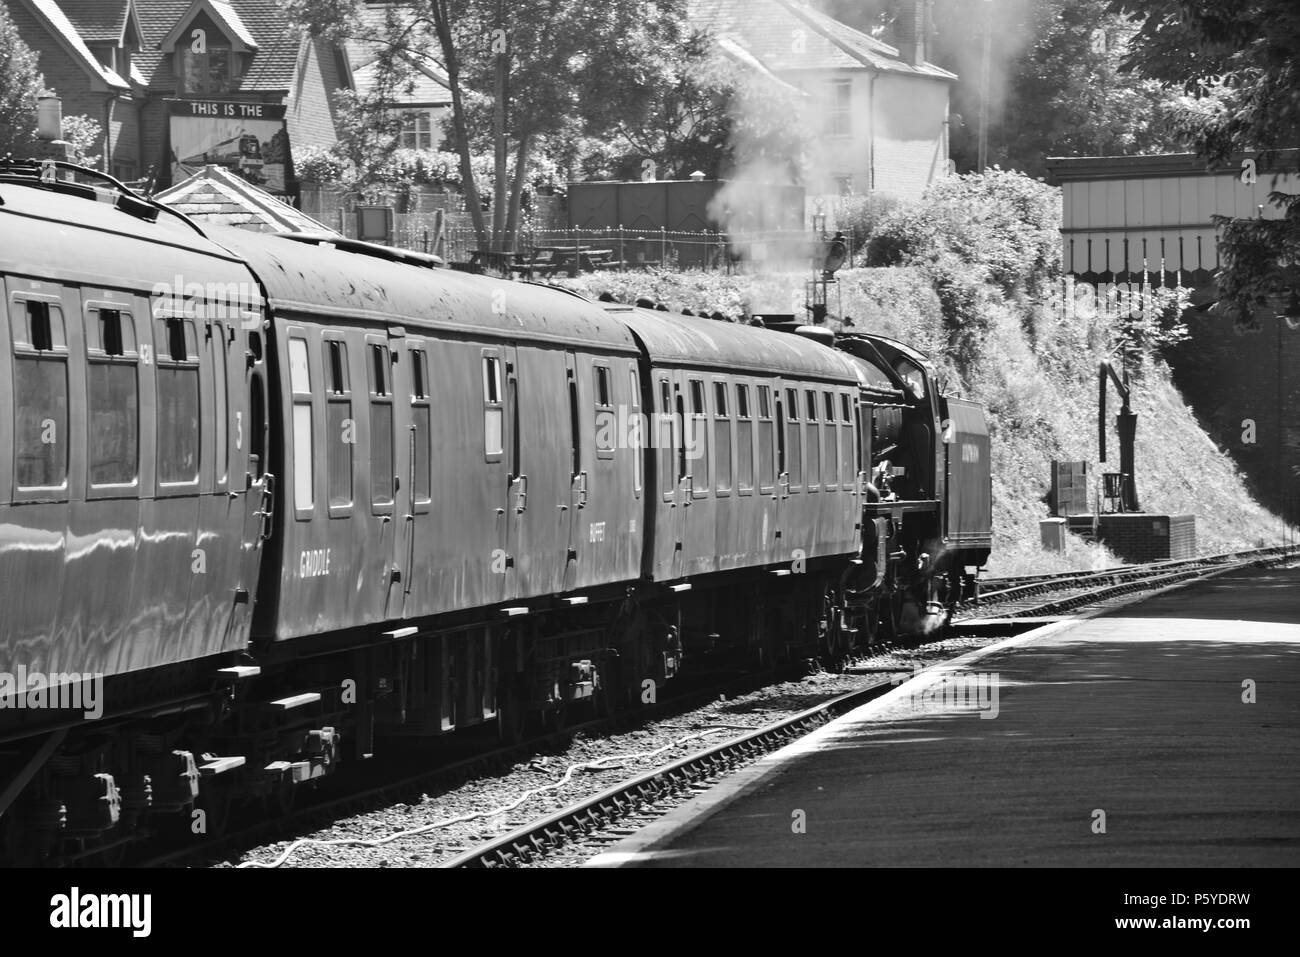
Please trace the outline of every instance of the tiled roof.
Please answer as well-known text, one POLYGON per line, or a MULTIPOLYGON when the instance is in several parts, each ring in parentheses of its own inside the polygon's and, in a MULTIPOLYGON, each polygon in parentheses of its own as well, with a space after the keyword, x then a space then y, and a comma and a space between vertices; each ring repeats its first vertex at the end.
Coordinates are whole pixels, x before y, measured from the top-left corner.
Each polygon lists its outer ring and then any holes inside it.
MULTIPOLYGON (((302 39, 295 33, 275 0, 219 0, 211 4, 214 9, 226 8, 257 47, 247 70, 237 81, 232 92, 286 91, 291 88, 302 39)), ((135 0, 144 36, 143 48, 138 57, 141 72, 147 77, 150 89, 165 92, 174 90, 177 82, 168 58, 157 47, 196 4, 193 0, 135 0)), ((233 31, 235 22, 226 17, 233 31)))
POLYGON ((180 183, 157 194, 153 198, 203 223, 230 225, 261 232, 280 232, 287 231, 325 233, 335 232, 298 210, 220 166, 206 165, 202 170, 180 183))
POLYGON ((115 42, 121 38, 125 29, 129 8, 129 0, 59 0, 59 5, 82 39, 89 43, 102 42, 115 42))
POLYGON ((91 52, 77 29, 54 0, 27 0, 28 4, 47 25, 50 30, 68 47, 70 53, 88 73, 97 78, 110 87, 124 90, 129 89, 129 84, 116 72, 102 64, 91 52))
POLYGON ((846 68, 905 73, 942 79, 956 79, 955 75, 930 63, 915 66, 901 58, 897 49, 795 0, 690 0, 689 18, 695 26, 706 28, 720 38, 725 37, 743 47, 770 70, 776 72, 846 68))
MULTIPOLYGON (((356 90, 363 95, 371 89, 375 81, 378 47, 373 38, 383 36, 391 7, 401 13, 401 5, 367 4, 359 10, 360 34, 347 40, 345 44, 356 90)), ((401 89, 394 98, 394 102, 414 104, 449 104, 451 99, 446 75, 440 62, 432 56, 403 56, 411 67, 412 89, 401 89)))

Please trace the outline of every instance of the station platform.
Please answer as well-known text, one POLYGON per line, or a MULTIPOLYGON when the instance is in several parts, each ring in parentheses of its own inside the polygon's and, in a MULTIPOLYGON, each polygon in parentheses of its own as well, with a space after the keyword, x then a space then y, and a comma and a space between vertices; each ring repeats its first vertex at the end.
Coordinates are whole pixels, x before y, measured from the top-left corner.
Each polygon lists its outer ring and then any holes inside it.
POLYGON ((747 768, 598 856, 588 866, 713 867, 970 866, 1172 867, 1300 865, 1300 569, 1253 569, 1164 593, 1099 617, 1055 623, 919 673, 878 699, 747 768))

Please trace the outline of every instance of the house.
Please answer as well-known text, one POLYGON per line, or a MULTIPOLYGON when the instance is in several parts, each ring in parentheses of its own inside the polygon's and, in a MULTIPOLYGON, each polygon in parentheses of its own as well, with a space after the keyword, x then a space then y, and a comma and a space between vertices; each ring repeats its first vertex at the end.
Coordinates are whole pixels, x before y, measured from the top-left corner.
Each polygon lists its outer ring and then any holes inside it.
POLYGON ((277 194, 293 193, 292 156, 294 148, 336 141, 336 91, 352 86, 350 69, 344 52, 331 43, 296 34, 276 0, 6 0, 24 42, 36 52, 47 86, 61 98, 64 115, 84 114, 102 124, 104 137, 92 152, 101 154, 101 167, 126 181, 147 176, 153 186, 165 187, 210 164, 221 165, 277 194))
POLYGON ((810 193, 831 194, 879 192, 906 199, 918 197, 932 181, 948 173, 948 124, 950 88, 957 76, 927 61, 929 41, 929 4, 918 0, 907 6, 896 28, 899 44, 892 46, 844 24, 797 0, 690 0, 690 23, 715 35, 723 53, 738 61, 737 50, 743 50, 750 62, 804 92, 819 114, 819 138, 811 150, 815 181, 808 183, 810 193))
MULTIPOLYGON (((452 108, 449 82, 441 63, 432 56, 412 51, 400 53, 403 80, 396 89, 382 95, 385 104, 401 121, 400 139, 403 149, 439 150, 444 139, 442 121, 452 108)), ((378 60, 383 49, 378 38, 388 35, 393 25, 406 22, 408 4, 391 4, 369 3, 360 9, 360 35, 349 39, 345 45, 356 93, 364 98, 375 94, 379 80, 378 60)))

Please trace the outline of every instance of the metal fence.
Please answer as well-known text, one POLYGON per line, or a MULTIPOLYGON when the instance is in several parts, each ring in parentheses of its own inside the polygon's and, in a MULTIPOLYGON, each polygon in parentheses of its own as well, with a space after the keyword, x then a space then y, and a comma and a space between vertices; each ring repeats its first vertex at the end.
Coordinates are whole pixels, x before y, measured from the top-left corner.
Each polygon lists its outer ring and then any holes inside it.
MULTIPOLYGON (((730 234, 715 230, 683 231, 617 228, 521 230, 516 250, 526 262, 540 249, 571 249, 598 253, 604 268, 624 270, 651 267, 731 271, 744 263, 788 263, 805 265, 813 247, 814 235, 808 231, 793 230, 730 234)), ((440 231, 425 218, 399 216, 395 217, 393 243, 400 247, 439 254, 451 262, 467 262, 481 249, 474 229, 460 225, 446 225, 440 231)))

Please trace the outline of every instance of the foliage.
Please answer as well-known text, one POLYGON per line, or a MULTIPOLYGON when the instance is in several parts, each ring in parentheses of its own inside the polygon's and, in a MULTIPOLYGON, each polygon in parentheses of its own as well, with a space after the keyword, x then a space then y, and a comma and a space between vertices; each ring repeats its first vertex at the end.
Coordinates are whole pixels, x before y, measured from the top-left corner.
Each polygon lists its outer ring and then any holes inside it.
POLYGON ((62 118, 61 136, 68 145, 71 161, 78 164, 89 167, 96 167, 100 160, 100 155, 92 155, 89 151, 100 144, 103 134, 102 126, 96 120, 84 115, 67 115, 62 118))
POLYGON ((876 192, 865 194, 855 194, 839 197, 833 204, 833 217, 836 227, 852 238, 856 240, 855 252, 864 247, 883 219, 897 208, 898 200, 890 195, 876 192))
POLYGON ((5 6, 0 3, 0 157, 10 153, 20 155, 30 152, 35 143, 36 125, 36 102, 43 89, 43 80, 37 68, 37 55, 23 42, 5 6))
MULTIPOLYGON (((1226 163, 1239 151, 1263 151, 1259 164, 1261 177, 1270 169, 1295 171, 1300 165, 1295 154, 1278 154, 1279 149, 1300 146, 1300 6, 1292 0, 1113 0, 1111 8, 1139 25, 1125 68, 1190 98, 1190 104, 1175 119, 1209 163, 1226 163)), ((1280 219, 1261 221, 1219 217, 1221 268, 1217 277, 1221 305, 1244 328, 1257 328, 1259 314, 1275 313, 1300 293, 1300 207, 1296 195, 1274 192, 1270 199, 1283 213, 1280 219)))
POLYGON ((874 266, 917 265, 929 275, 938 295, 954 349, 960 358, 968 361, 988 325, 991 307, 998 300, 1047 300, 1060 276, 1060 191, 1020 174, 995 168, 982 174, 951 176, 935 181, 919 201, 901 204, 883 217, 868 242, 867 263, 874 266))

